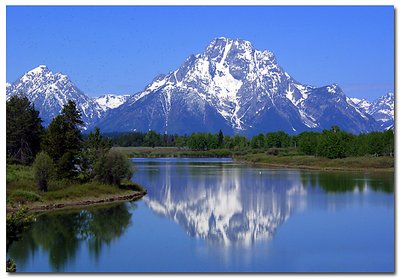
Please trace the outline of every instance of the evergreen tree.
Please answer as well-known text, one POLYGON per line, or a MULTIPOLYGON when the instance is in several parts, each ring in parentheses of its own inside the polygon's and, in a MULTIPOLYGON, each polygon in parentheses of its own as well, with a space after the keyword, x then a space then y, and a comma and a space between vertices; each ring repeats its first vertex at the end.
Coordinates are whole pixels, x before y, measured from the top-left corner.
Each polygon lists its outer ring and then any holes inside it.
POLYGON ((83 144, 82 135, 80 129, 85 123, 81 120, 81 115, 73 101, 69 100, 67 104, 64 106, 60 115, 56 116, 47 128, 43 142, 44 143, 43 148, 55 162, 57 171, 57 178, 66 178, 70 179, 76 177, 80 168, 81 159, 79 155, 80 155, 83 144))
POLYGON ((224 137, 222 130, 220 128, 218 135, 218 148, 222 148, 223 147, 223 143, 224 137))
POLYGON ((84 143, 84 147, 81 154, 82 162, 82 172, 85 179, 90 179, 94 178, 94 166, 99 159, 100 161, 111 148, 111 140, 103 137, 100 133, 100 128, 96 127, 94 132, 90 132, 88 137, 84 143))
POLYGON ((35 157, 40 148, 40 139, 43 132, 43 128, 41 124, 42 121, 39 117, 39 113, 29 101, 26 96, 19 96, 15 95, 8 100, 6 106, 6 140, 7 158, 14 162, 25 164, 31 163, 35 157))

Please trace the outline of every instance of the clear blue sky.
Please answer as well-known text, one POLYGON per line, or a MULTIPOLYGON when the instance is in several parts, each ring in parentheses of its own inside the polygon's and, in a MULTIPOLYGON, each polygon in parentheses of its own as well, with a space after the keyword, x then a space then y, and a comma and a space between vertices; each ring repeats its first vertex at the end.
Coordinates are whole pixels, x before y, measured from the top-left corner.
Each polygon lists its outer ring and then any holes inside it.
POLYGON ((338 83, 348 96, 372 99, 394 90, 394 8, 390 6, 382 7, 225 7, 131 7, 60 6, 56 7, 30 6, 7 6, 7 82, 13 82, 28 70, 45 63, 51 70, 66 73, 82 91, 91 96, 95 96, 105 93, 135 93, 142 90, 156 75, 174 70, 190 55, 202 52, 213 38, 222 36, 250 40, 257 49, 274 51, 280 65, 299 82, 316 86, 338 83))

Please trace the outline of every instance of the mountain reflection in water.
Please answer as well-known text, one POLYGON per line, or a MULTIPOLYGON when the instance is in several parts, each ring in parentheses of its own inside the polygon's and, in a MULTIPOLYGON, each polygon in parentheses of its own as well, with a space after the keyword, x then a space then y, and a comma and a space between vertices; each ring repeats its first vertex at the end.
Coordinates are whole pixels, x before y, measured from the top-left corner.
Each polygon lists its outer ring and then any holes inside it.
POLYGON ((139 183, 143 182, 148 191, 148 195, 144 197, 144 201, 152 210, 161 215, 172 219, 183 227, 189 235, 204 238, 211 242, 226 245, 238 244, 243 245, 250 245, 257 240, 271 238, 278 227, 296 211, 301 211, 307 204, 307 191, 321 191, 330 193, 341 192, 361 192, 369 190, 379 190, 387 192, 393 192, 393 177, 383 176, 378 179, 374 180, 371 174, 348 173, 312 172, 293 170, 260 169, 240 166, 230 163, 199 163, 184 164, 172 161, 151 162, 147 164, 137 163, 139 170, 135 178, 139 183), (147 177, 140 177, 143 173, 147 177))
MULTIPOLYGON (((373 258, 373 262, 382 261, 383 270, 390 270, 392 255, 393 207, 394 173, 330 172, 258 168, 223 160, 169 159, 134 159, 136 170, 133 180, 147 188, 148 194, 140 201, 91 208, 51 212, 38 215, 35 222, 20 241, 13 243, 7 256, 17 261, 17 271, 108 271, 207 270, 241 271, 272 270, 297 270, 295 265, 291 266, 290 258, 293 254, 292 264, 301 259, 311 258, 318 263, 321 256, 325 264, 342 265, 351 262, 342 257, 343 249, 349 248, 352 253, 359 252, 352 257, 353 262, 359 260, 354 270, 376 270, 368 262, 367 267, 359 267, 373 258), (296 257, 298 251, 302 252, 305 257, 296 257), (319 251, 318 258, 312 258, 315 251, 319 251), (185 238, 182 231, 191 236, 185 238), (182 262, 189 264, 186 270, 182 262), (291 222, 283 223, 292 216, 291 222), (375 193, 375 190, 390 194, 375 193), (343 238, 350 226, 350 232, 343 238), (132 226, 136 219, 138 225, 132 226)), ((325 270, 337 270, 325 265, 325 270)))

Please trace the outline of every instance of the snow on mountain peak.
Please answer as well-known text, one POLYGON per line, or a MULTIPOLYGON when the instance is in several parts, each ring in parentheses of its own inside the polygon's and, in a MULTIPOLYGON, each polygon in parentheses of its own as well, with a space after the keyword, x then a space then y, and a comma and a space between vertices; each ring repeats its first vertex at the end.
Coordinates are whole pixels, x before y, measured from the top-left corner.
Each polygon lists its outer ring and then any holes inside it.
POLYGON ((98 97, 95 97, 94 100, 104 111, 108 111, 107 110, 116 108, 120 106, 127 100, 130 95, 123 95, 109 94, 105 94, 98 97))
POLYGON ((45 65, 39 65, 39 66, 33 69, 26 73, 28 74, 32 74, 39 75, 49 71, 48 67, 45 65))
MULTIPOLYGON (((342 125, 350 131, 370 131, 377 123, 367 124, 371 119, 356 107, 354 103, 348 100, 339 86, 334 84, 317 88, 313 86, 303 85, 295 80, 279 66, 273 53, 267 50, 261 51, 256 49, 249 41, 220 37, 211 41, 202 53, 195 55, 190 55, 178 69, 156 79, 142 91, 132 96, 127 102, 127 106, 122 105, 120 110, 126 110, 125 115, 130 111, 139 110, 146 115, 143 130, 158 129, 162 132, 181 131, 172 129, 170 124, 174 122, 180 123, 177 117, 177 112, 183 109, 199 121, 198 125, 210 125, 206 121, 207 115, 215 120, 215 125, 221 126, 226 125, 235 133, 247 133, 248 129, 253 133, 279 129, 284 129, 291 132, 302 131, 306 129, 317 129, 330 128, 335 120, 327 115, 331 109, 336 113, 345 115, 344 118, 352 120, 342 125), (157 123, 157 128, 153 127, 155 122, 154 110, 154 106, 160 106, 156 108, 162 112, 157 119, 165 124, 157 123), (268 128, 262 127, 260 123, 273 121, 270 119, 277 119, 268 128), (140 106, 146 106, 145 110, 140 106)), ((125 123, 121 123, 125 129, 139 128, 141 124, 136 123, 132 127, 125 123)), ((114 126, 116 121, 110 121, 107 125, 114 126)), ((179 127, 184 134, 187 131, 179 127)))
POLYGON ((35 107, 39 109, 40 115, 46 126, 53 118, 60 113, 64 104, 66 104, 69 100, 73 100, 81 111, 83 120, 88 123, 95 119, 97 119, 101 116, 102 110, 95 102, 78 89, 66 75, 59 73, 53 73, 46 65, 39 65, 39 66, 29 71, 17 80, 9 87, 7 89, 7 98, 16 94, 25 94, 31 102, 35 104, 35 107))
POLYGON ((380 124, 382 129, 386 130, 394 127, 394 95, 391 91, 385 95, 378 98, 372 102, 367 101, 369 100, 354 98, 350 98, 353 103, 359 108, 363 111, 371 116, 380 124))

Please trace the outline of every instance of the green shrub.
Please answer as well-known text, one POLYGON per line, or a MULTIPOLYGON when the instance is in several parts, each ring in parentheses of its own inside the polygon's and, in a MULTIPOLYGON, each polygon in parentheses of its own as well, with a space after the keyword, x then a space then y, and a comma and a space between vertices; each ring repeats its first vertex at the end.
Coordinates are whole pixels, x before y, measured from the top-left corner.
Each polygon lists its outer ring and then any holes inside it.
POLYGON ((17 203, 24 204, 28 202, 32 202, 41 201, 42 199, 42 197, 36 193, 30 191, 22 190, 16 190, 11 194, 9 198, 9 202, 13 202, 17 203))
POLYGON ((33 180, 34 176, 33 174, 32 167, 28 166, 20 165, 7 164, 6 167, 6 184, 22 180, 33 180))
POLYGON ((133 172, 131 163, 124 154, 116 150, 109 150, 106 155, 98 159, 94 167, 94 170, 96 179, 104 183, 108 184, 112 184, 118 186, 121 184, 121 179, 131 179, 133 172))
POLYGON ((279 149, 277 148, 269 148, 266 153, 268 154, 266 155, 271 155, 275 156, 279 155, 279 149))
POLYGON ((50 179, 54 176, 55 170, 54 164, 52 159, 51 158, 48 154, 44 152, 40 152, 36 157, 34 162, 33 165, 35 177, 35 179, 37 183, 38 189, 41 191, 47 192, 48 188, 48 180, 50 179))

